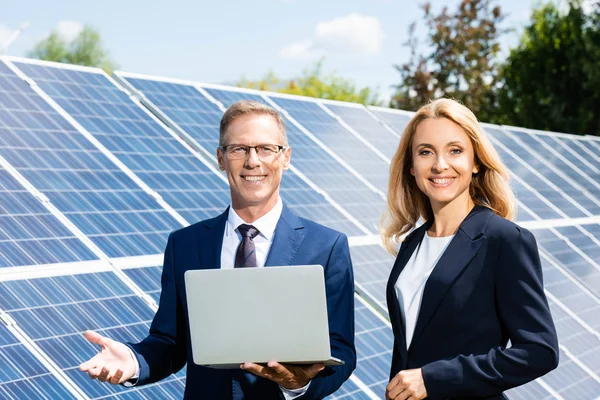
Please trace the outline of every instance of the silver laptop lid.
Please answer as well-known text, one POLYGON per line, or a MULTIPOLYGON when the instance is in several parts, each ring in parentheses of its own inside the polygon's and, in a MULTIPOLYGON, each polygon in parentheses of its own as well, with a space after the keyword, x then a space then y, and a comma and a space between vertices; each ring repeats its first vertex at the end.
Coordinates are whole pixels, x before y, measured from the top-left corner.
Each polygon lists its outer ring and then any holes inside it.
POLYGON ((331 359, 323 267, 315 265, 256 268, 189 270, 185 272, 185 280, 193 358, 195 364, 221 368, 237 368, 244 362, 265 363, 272 360, 284 363, 308 363, 323 362, 328 365, 339 364, 340 360, 331 359))

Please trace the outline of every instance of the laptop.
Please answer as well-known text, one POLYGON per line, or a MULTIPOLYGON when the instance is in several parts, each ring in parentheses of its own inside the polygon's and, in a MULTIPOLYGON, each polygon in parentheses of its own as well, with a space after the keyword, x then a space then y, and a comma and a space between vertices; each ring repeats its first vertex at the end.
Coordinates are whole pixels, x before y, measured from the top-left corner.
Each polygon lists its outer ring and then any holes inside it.
POLYGON ((338 365, 343 364, 342 360, 331 357, 330 348, 323 267, 319 265, 199 270, 187 270, 184 276, 186 289, 193 360, 195 364, 216 368, 238 368, 244 362, 266 363, 273 360, 281 363, 338 365))

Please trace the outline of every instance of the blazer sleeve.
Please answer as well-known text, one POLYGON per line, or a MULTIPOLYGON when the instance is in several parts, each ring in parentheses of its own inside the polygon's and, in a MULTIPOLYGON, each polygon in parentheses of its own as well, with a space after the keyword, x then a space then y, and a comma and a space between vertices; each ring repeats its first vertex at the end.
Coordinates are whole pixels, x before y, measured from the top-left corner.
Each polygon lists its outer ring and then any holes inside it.
POLYGON ((354 286, 353 273, 347 238, 345 234, 340 234, 332 248, 327 264, 324 266, 330 341, 331 351, 332 356, 344 360, 345 364, 326 368, 313 378, 306 393, 300 399, 321 399, 336 391, 350 376, 356 365, 356 352, 354 344, 354 286))
POLYGON ((539 254, 534 236, 528 231, 519 227, 513 227, 500 246, 498 260, 495 266, 495 290, 496 306, 503 331, 511 341, 511 348, 496 347, 489 350, 488 354, 465 355, 433 362, 422 367, 422 372, 429 399, 435 400, 448 398, 483 397, 498 395, 505 390, 524 384, 541 376, 557 367, 559 354, 557 336, 543 287, 542 270, 539 254))
POLYGON ((165 252, 161 282, 161 293, 158 310, 151 324, 148 336, 139 343, 127 345, 134 351, 140 367, 140 375, 135 385, 142 385, 156 382, 180 370, 186 364, 186 351, 187 331, 183 309, 179 301, 176 287, 174 266, 173 233, 169 237, 165 252))

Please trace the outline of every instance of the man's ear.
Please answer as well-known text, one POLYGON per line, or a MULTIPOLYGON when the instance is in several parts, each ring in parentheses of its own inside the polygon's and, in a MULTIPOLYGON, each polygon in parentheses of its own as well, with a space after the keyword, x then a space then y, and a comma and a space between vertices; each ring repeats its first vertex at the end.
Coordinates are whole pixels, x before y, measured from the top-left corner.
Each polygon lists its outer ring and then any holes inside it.
POLYGON ((284 170, 288 170, 291 162, 291 157, 292 151, 291 147, 287 147, 284 151, 284 155, 283 153, 284 159, 283 168, 284 170))
POLYGON ((217 157, 218 165, 219 170, 223 171, 225 170, 224 165, 224 155, 222 149, 218 148, 217 147, 216 153, 217 157))

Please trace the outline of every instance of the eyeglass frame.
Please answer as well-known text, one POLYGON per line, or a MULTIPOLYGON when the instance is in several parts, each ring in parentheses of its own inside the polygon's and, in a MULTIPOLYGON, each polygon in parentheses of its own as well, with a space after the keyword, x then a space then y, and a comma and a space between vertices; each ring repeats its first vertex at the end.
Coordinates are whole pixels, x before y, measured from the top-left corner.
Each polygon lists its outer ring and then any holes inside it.
POLYGON ((290 147, 288 145, 268 144, 260 144, 252 146, 241 144, 231 144, 219 146, 217 147, 220 149, 227 155, 231 156, 231 153, 228 153, 227 149, 232 146, 245 148, 246 149, 244 157, 237 158, 239 159, 246 159, 249 157, 251 149, 254 149, 256 153, 258 158, 264 161, 264 159, 260 157, 258 150, 259 147, 269 146, 273 146, 277 148, 277 152, 273 154, 273 158, 279 155, 285 150, 290 147))

